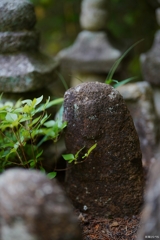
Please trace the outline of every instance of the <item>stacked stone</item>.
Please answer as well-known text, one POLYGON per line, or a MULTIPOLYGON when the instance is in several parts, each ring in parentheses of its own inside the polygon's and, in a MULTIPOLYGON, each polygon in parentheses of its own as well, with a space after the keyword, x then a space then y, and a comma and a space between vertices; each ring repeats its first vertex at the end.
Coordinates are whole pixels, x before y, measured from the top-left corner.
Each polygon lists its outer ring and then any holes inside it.
POLYGON ((145 81, 142 82, 132 83, 119 87, 118 90, 122 95, 127 104, 128 107, 133 118, 134 123, 140 140, 142 155, 143 166, 144 166, 146 170, 148 169, 149 165, 155 161, 156 157, 157 131, 158 133, 158 119, 154 103, 153 95, 153 91, 149 83, 145 81))
POLYGON ((74 214, 72 206, 55 179, 51 181, 43 174, 37 171, 20 169, 12 169, 3 173, 0 177, 0 239, 3 240, 52 240, 50 239, 59 240, 81 240, 81 235, 77 219, 74 214))
MULTIPOLYGON (((56 68, 58 64, 51 58, 39 52, 39 33, 35 29, 36 18, 33 5, 27 0, 1 0, 0 3, 0 92, 8 93, 7 98, 13 93, 18 93, 18 97, 25 97, 24 93, 31 92, 43 89, 42 94, 44 91, 44 87, 48 85, 54 78, 54 73, 56 68)), ((14 94, 11 96, 16 98, 16 94, 14 94)), ((33 94, 35 98, 39 94, 33 94)))
POLYGON ((58 55, 60 59, 61 65, 63 71, 71 71, 72 78, 71 85, 74 86, 81 82, 88 81, 100 81, 104 82, 106 77, 106 73, 110 70, 114 62, 118 59, 120 55, 120 51, 114 48, 110 43, 108 39, 106 31, 107 23, 107 0, 82 0, 81 10, 80 23, 83 30, 84 31, 80 32, 75 42, 72 46, 67 49, 62 50, 58 55))
POLYGON ((81 27, 86 30, 93 31, 103 30, 106 29, 107 17, 106 5, 107 1, 105 0, 86 0, 82 2, 82 10, 80 18, 81 27))
MULTIPOLYGON (((143 76, 145 81, 147 81, 150 85, 153 90, 153 95, 155 111, 156 112, 155 115, 157 117, 156 124, 156 128, 160 129, 160 123, 159 125, 160 115, 160 103, 159 105, 160 99, 160 30, 158 30, 155 35, 153 45, 149 51, 147 53, 141 54, 140 59, 143 76)), ((160 157, 159 143, 160 145, 159 136, 159 131, 156 130, 156 132, 155 137, 156 135, 155 142, 156 140, 155 149, 156 147, 155 155, 156 159, 160 157)), ((159 7, 156 11, 156 15, 158 24, 160 25, 160 9, 159 7)))
MULTIPOLYGON (((149 82, 152 86, 154 91, 154 97, 156 109, 160 119, 160 103, 159 105, 160 99, 160 30, 158 30, 155 35, 154 42, 152 48, 146 53, 141 55, 140 59, 141 63, 144 80, 149 82)), ((156 15, 158 24, 160 25, 160 9, 159 7, 156 11, 156 15)))

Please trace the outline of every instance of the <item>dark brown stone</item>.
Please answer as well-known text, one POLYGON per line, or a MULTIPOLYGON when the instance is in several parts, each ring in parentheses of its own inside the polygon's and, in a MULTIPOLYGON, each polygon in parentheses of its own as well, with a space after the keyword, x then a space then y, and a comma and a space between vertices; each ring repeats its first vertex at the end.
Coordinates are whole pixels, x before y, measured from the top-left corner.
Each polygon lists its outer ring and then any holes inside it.
POLYGON ((65 134, 66 145, 68 152, 74 154, 84 146, 83 155, 93 144, 97 143, 97 146, 89 156, 83 163, 76 164, 72 164, 72 168, 68 168, 66 179, 66 189, 75 206, 81 209, 99 216, 122 216, 135 214, 139 212, 141 207, 143 196, 143 175, 139 140, 131 116, 123 99, 119 92, 112 87, 102 83, 84 83, 68 90, 65 94, 64 109, 64 118, 68 123, 65 134))
POLYGON ((137 238, 137 240, 151 239, 159 239, 160 237, 160 211, 159 213, 160 205, 160 161, 157 161, 152 167, 149 178, 147 190, 146 189, 144 208, 142 214, 140 227, 139 232, 137 238))
POLYGON ((37 171, 20 169, 13 169, 7 171, 0 176, 0 228, 1 240, 53 240, 80 240, 81 236, 77 220, 73 212, 72 206, 58 184, 55 179, 51 181, 43 174, 37 171))

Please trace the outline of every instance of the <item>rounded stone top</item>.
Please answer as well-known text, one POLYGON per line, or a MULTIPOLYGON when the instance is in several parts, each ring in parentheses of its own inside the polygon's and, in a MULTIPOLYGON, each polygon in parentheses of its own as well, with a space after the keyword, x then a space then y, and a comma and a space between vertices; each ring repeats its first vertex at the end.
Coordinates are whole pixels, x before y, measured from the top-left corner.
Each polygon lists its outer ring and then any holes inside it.
POLYGON ((33 28, 36 22, 36 18, 33 4, 31 3, 27 0, 1 0, 0 3, 0 30, 1 32, 10 31, 29 30, 33 28))

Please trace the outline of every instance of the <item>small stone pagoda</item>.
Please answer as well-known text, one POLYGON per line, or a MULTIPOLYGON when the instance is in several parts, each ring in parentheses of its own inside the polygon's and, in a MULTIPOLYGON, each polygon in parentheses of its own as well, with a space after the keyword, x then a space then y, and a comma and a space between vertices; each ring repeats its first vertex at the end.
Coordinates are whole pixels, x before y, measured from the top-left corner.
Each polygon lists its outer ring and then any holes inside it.
POLYGON ((0 3, 0 92, 4 92, 4 97, 9 98, 18 98, 28 96, 31 91, 34 97, 38 96, 45 93, 46 86, 50 85, 50 82, 54 81, 55 76, 54 76, 58 63, 51 58, 43 54, 39 50, 39 34, 35 28, 36 18, 33 4, 26 0, 1 0, 0 3))
POLYGON ((58 55, 62 69, 62 70, 71 72, 72 77, 71 82, 71 86, 74 86, 82 82, 91 81, 97 81, 104 82, 106 75, 109 71, 114 63, 120 56, 120 51, 114 48, 110 43, 106 32, 107 22, 107 0, 83 0, 81 5, 81 9, 80 24, 83 30, 79 34, 73 45, 70 47, 61 51, 58 55))

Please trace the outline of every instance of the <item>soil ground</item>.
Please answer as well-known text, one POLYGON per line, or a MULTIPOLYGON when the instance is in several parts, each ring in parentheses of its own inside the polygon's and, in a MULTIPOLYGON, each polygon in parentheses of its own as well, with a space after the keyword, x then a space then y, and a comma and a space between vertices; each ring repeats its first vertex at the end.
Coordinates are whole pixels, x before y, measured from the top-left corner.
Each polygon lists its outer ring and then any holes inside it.
MULTIPOLYGON (((82 231, 83 240, 136 240, 137 238, 137 233, 140 226, 141 213, 138 215, 134 215, 131 217, 118 218, 110 219, 100 218, 92 216, 86 213, 80 213, 79 210, 76 210, 82 231)), ((144 169, 144 176, 146 184, 147 185, 149 167, 145 168, 144 169)))
MULTIPOLYGON (((83 240, 136 240, 137 238, 137 233, 140 226, 141 213, 138 215, 134 215, 131 217, 118 218, 110 219, 102 218, 93 216, 87 213, 81 213, 77 208, 76 213, 77 214, 80 224, 80 228, 81 226, 83 240)), ((146 184, 147 186, 147 182, 148 176, 147 178, 149 167, 145 168, 144 169, 144 176, 146 184)), ((64 183, 64 176, 62 173, 63 177, 60 181, 63 185, 64 183)))
POLYGON ((83 240, 129 240, 133 240, 137 239, 137 233, 139 226, 140 220, 140 216, 138 215, 132 216, 132 218, 125 217, 123 218, 106 219, 102 218, 96 218, 91 216, 87 214, 79 213, 78 217, 80 221, 80 225, 82 230, 83 240))

